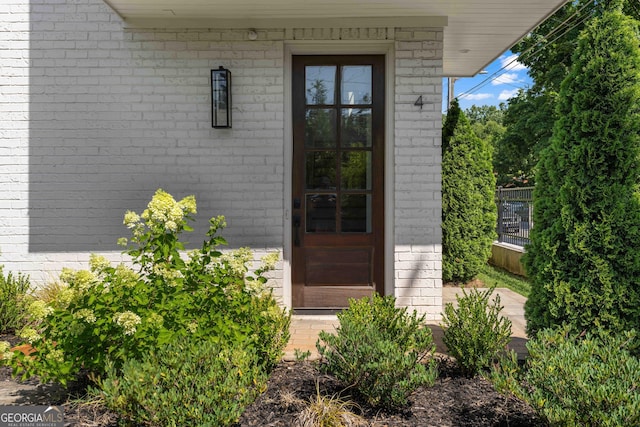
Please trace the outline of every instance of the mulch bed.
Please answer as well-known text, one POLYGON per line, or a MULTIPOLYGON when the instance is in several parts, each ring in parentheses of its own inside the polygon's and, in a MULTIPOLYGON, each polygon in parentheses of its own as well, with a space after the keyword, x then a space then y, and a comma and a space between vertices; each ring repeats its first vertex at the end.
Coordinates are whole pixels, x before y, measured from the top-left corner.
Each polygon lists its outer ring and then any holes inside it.
MULTIPOLYGON (((266 390, 242 415, 236 427, 289 427, 300 425, 299 415, 305 403, 316 398, 318 389, 323 396, 336 396, 344 400, 348 399, 358 404, 353 411, 359 414, 373 427, 425 427, 432 426, 445 427, 452 426, 479 427, 496 426, 525 427, 545 425, 537 416, 532 408, 517 399, 500 395, 487 380, 480 377, 467 378, 460 374, 453 360, 444 355, 439 355, 439 377, 433 387, 419 389, 411 396, 409 406, 397 411, 379 411, 347 395, 340 383, 333 377, 319 372, 314 362, 281 362, 276 368, 268 381, 266 390)), ((66 425, 82 427, 117 427, 117 416, 98 404, 79 401, 86 393, 87 381, 77 381, 64 390, 55 385, 41 385, 34 378, 25 383, 35 387, 21 393, 17 404, 28 405, 62 404, 64 408, 66 425)), ((21 384, 18 380, 11 378, 9 368, 0 368, 0 387, 9 387, 21 384)), ((15 337, 0 334, 0 340, 15 342, 15 337)))
MULTIPOLYGON (((467 378, 460 374, 453 361, 446 356, 441 356, 439 366, 439 377, 434 386, 420 389, 411 396, 410 405, 402 410, 394 412, 379 411, 355 400, 361 410, 360 414, 374 427, 420 427, 435 426, 442 427, 455 426, 476 427, 498 426, 525 427, 545 425, 530 406, 517 399, 500 395, 487 380, 480 377, 467 378)), ((344 399, 348 399, 337 380, 330 376, 321 374, 311 362, 283 362, 275 370, 270 378, 267 389, 245 412, 239 420, 238 426, 288 427, 298 425, 299 406, 291 402, 299 399, 307 401, 315 399, 318 387, 321 394, 327 396, 338 396, 344 399)))

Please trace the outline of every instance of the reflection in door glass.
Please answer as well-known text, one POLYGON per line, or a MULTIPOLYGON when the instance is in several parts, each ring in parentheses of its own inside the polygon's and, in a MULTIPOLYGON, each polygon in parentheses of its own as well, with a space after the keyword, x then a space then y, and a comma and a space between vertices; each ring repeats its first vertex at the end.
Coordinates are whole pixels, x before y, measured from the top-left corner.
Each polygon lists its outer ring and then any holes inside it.
POLYGON ((359 104, 371 104, 372 80, 372 66, 342 66, 341 97, 341 103, 350 105, 359 104))
POLYGON ((336 143, 336 113, 335 109, 322 109, 315 108, 306 110, 305 125, 305 147, 310 148, 326 148, 335 147, 336 143))
POLYGON ((346 109, 342 109, 341 116, 341 134, 343 147, 371 147, 372 143, 372 131, 371 108, 365 108, 359 109, 351 108, 346 109))
POLYGON ((335 151, 316 151, 305 153, 305 171, 306 189, 323 190, 336 190, 336 155, 335 151))
POLYGON ((343 190, 371 190, 371 151, 349 151, 342 153, 341 176, 341 186, 343 190))
POLYGON ((333 194, 307 194, 306 199, 306 233, 336 232, 336 201, 337 197, 334 192, 333 194))
POLYGON ((367 194, 343 194, 341 198, 341 228, 342 232, 352 232, 371 233, 371 196, 367 194))
POLYGON ((327 105, 334 104, 335 84, 337 66, 307 66, 305 69, 305 79, 306 101, 307 105, 327 105))

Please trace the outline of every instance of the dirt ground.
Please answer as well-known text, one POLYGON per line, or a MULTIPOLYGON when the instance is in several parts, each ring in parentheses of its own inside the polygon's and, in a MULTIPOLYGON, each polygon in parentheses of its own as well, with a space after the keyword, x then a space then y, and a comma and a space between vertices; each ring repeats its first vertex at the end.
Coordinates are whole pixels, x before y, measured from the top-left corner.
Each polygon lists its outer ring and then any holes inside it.
MULTIPOLYGON (((500 395, 487 380, 479 377, 473 378, 466 378, 460 374, 452 360, 444 356, 439 363, 440 375, 434 386, 420 389, 411 396, 409 406, 397 412, 388 412, 380 411, 358 402, 360 410, 356 408, 353 412, 363 416, 369 426, 376 427, 445 427, 462 426, 466 427, 509 426, 541 426, 545 425, 537 416, 531 407, 518 400, 500 395)), ((245 412, 239 420, 238 426, 252 426, 287 427, 299 425, 300 400, 308 402, 316 397, 316 386, 322 395, 348 398, 335 378, 319 373, 311 362, 283 362, 274 371, 268 384, 268 388, 245 412)))
MULTIPOLYGON (((369 427, 451 427, 456 426, 475 427, 500 426, 523 427, 544 425, 531 408, 521 401, 498 394, 487 380, 479 377, 467 379, 459 373, 453 361, 445 355, 439 358, 439 377, 433 387, 421 388, 411 396, 409 406, 397 412, 379 411, 349 397, 335 378, 320 373, 313 362, 281 362, 273 372, 267 384, 267 389, 242 415, 236 427, 289 427, 301 425, 299 416, 306 403, 316 398, 318 388, 324 396, 338 396, 344 400, 351 399, 358 405, 351 410, 362 416, 369 427)), ((117 416, 98 404, 78 402, 78 397, 82 397, 86 390, 87 382, 73 383, 66 391, 55 385, 41 385, 34 378, 24 383, 11 378, 9 369, 0 367, 0 391, 11 392, 12 387, 18 395, 14 404, 26 405, 41 404, 63 404, 65 411, 66 425, 81 427, 117 427, 117 416)), ((0 340, 7 340, 6 336, 0 336, 0 340)))

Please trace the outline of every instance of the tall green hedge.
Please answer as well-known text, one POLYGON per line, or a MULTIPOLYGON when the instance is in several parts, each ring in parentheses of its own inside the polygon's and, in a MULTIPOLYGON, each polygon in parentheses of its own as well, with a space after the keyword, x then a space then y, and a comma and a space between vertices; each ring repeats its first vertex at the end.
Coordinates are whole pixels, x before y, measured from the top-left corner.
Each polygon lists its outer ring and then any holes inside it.
POLYGON ((443 129, 442 188, 443 271, 443 281, 465 282, 475 277, 490 257, 492 243, 496 235, 495 230, 497 218, 496 206, 494 201, 495 181, 492 166, 492 149, 487 142, 477 137, 472 130, 469 122, 454 99, 448 113, 443 129))
POLYGON ((640 325, 640 54, 638 23, 622 13, 619 2, 612 2, 609 10, 591 22, 580 36, 571 71, 561 86, 558 108, 559 118, 555 125, 551 145, 542 153, 534 194, 534 224, 525 262, 532 284, 531 295, 524 309, 530 334, 552 325, 566 323, 576 331, 598 327, 614 330, 629 329, 640 325))

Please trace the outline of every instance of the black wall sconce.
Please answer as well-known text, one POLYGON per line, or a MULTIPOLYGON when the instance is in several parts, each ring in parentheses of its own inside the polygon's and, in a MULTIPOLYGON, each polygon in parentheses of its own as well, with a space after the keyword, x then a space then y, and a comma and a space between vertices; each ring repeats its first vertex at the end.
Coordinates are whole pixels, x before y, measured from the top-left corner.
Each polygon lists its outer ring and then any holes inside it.
POLYGON ((221 66, 217 69, 211 70, 212 105, 212 128, 232 128, 231 113, 231 72, 221 66))

